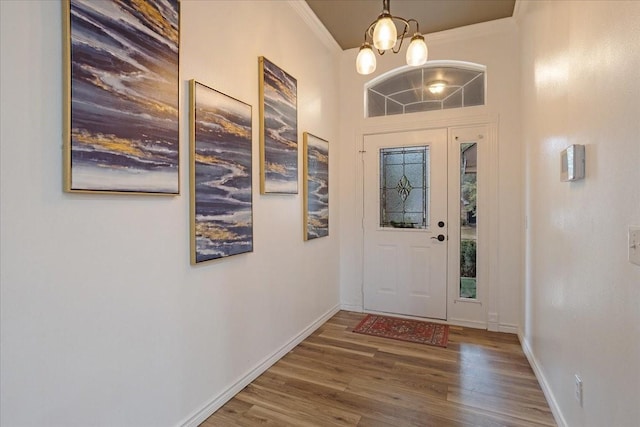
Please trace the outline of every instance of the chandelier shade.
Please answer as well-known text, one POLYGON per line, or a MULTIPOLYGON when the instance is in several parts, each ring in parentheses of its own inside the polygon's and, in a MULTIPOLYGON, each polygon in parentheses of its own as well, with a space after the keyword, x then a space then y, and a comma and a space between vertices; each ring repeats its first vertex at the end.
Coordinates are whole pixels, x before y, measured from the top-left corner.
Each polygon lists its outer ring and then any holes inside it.
POLYGON ((374 72, 376 68, 376 58, 374 53, 371 47, 368 43, 364 43, 361 47, 356 60, 356 66, 358 74, 366 75, 370 74, 374 72))
POLYGON ((415 26, 415 32, 412 37, 406 53, 406 61, 409 66, 419 66, 425 64, 428 58, 428 49, 424 37, 420 32, 418 22, 414 19, 406 19, 391 15, 390 10, 390 0, 383 0, 383 8, 382 12, 374 22, 369 25, 364 34, 364 42, 361 46, 356 59, 356 69, 359 74, 367 75, 373 73, 376 68, 376 59, 372 44, 381 56, 388 51, 395 53, 399 53, 401 49, 403 42, 413 23, 415 26), (398 28, 400 28, 400 35, 398 35, 398 28))
POLYGON ((407 50, 406 55, 406 61, 408 65, 415 66, 419 66, 425 64, 427 60, 428 54, 428 49, 423 36, 419 34, 415 34, 412 38, 407 50))
POLYGON ((379 18, 374 28, 373 35, 373 43, 376 49, 383 50, 392 49, 396 44, 398 36, 396 26, 390 16, 379 18))

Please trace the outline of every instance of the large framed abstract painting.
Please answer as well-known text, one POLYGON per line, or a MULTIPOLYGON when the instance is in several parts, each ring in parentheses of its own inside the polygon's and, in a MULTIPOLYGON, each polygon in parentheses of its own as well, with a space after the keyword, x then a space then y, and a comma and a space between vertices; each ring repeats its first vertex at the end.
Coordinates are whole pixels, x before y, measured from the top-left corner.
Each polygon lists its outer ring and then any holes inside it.
POLYGON ((303 233, 305 241, 321 237, 328 236, 329 232, 329 149, 328 142, 305 131, 303 139, 303 163, 304 173, 303 178, 304 228, 303 233))
POLYGON ((252 180, 252 107, 191 79, 190 84, 190 149, 191 263, 193 264, 253 251, 252 180))
POLYGON ((259 57, 260 89, 260 170, 261 174, 260 185, 261 194, 271 193, 298 194, 298 140, 297 117, 297 80, 264 57, 259 57))
POLYGON ((65 105, 64 112, 64 190, 70 192, 139 193, 177 195, 179 189, 179 0, 139 0, 134 2, 121 0, 64 0, 65 105))

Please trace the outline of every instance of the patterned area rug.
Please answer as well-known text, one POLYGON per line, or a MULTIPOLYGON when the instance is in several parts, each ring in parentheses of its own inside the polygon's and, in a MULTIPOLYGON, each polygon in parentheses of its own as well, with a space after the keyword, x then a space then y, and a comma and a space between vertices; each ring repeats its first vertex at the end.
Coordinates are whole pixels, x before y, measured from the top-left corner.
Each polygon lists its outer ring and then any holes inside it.
POLYGON ((448 340, 449 326, 435 323, 369 314, 354 328, 353 332, 358 333, 424 344, 442 347, 446 347, 448 340))

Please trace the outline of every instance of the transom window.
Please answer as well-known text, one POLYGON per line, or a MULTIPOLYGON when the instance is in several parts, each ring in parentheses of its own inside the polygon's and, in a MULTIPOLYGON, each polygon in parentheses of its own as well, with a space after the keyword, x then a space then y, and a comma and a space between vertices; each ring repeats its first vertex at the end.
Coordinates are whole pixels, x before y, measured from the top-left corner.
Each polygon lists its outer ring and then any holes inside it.
POLYGON ((366 109, 367 117, 372 117, 392 115, 481 105, 485 105, 485 67, 473 64, 448 62, 439 65, 429 64, 422 68, 408 68, 404 67, 373 80, 366 88, 366 109))

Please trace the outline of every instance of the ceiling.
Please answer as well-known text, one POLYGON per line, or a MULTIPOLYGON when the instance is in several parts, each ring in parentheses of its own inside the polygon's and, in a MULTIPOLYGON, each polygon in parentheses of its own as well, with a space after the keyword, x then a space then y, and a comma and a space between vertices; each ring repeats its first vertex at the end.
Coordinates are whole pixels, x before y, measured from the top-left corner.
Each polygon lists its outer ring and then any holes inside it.
MULTIPOLYGON (((427 34, 464 26, 512 16, 516 0, 390 0, 390 13, 394 16, 398 16, 407 19, 413 18, 419 22, 421 33, 427 34)), ((382 0, 306 0, 309 6, 331 34, 343 50, 359 47, 364 42, 364 32, 382 11, 382 0)))

